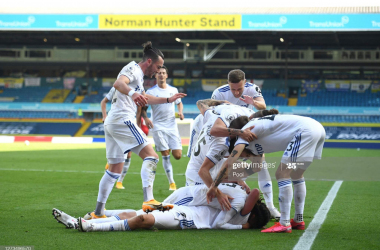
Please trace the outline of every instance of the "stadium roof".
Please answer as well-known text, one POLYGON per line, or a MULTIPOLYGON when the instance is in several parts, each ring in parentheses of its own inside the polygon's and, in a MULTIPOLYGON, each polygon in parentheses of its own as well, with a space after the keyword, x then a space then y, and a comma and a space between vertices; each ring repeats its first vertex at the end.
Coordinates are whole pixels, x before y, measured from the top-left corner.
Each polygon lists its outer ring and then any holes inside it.
POLYGON ((90 2, 82 0, 49 1, 43 0, 36 0, 32 1, 22 0, 17 1, 6 1, 1 4, 0 13, 7 14, 106 14, 287 14, 309 14, 313 13, 317 14, 332 13, 380 13, 380 4, 378 0, 368 0, 354 1, 340 0, 330 1, 332 0, 306 1, 302 2, 295 0, 280 1, 276 0, 256 1, 237 0, 231 1, 222 0, 218 1, 204 0, 180 1, 174 0, 162 0, 154 3, 142 1, 108 0, 104 2, 98 1, 94 1, 90 2))

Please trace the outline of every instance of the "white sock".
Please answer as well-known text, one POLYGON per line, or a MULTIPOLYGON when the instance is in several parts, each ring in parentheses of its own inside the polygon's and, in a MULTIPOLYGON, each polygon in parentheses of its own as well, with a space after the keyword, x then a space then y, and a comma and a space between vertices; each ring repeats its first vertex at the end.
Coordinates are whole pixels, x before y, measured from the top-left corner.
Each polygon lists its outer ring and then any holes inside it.
POLYGON ((131 158, 127 158, 126 160, 125 158, 125 161, 122 172, 118 180, 118 182, 123 182, 124 178, 126 175, 130 166, 131 158))
POLYGON ((97 205, 95 210, 95 214, 98 215, 103 215, 104 213, 104 204, 105 204, 114 185, 116 181, 120 176, 120 174, 111 172, 107 169, 99 183, 99 188, 97 201, 97 205))
POLYGON ((294 194, 295 214, 293 219, 294 219, 295 222, 302 222, 303 220, 303 216, 304 208, 306 193, 306 186, 304 178, 300 178, 302 179, 292 180, 293 184, 294 194))
POLYGON ((169 183, 169 184, 174 183, 173 173, 173 169, 172 165, 170 161, 170 155, 166 156, 162 156, 163 162, 163 167, 166 173, 169 183))
POLYGON ((280 223, 284 226, 288 226, 290 223, 290 212, 293 193, 292 191, 291 178, 287 179, 283 178, 285 179, 280 179, 278 180, 279 192, 279 202, 281 213, 280 223))
POLYGON ((114 216, 110 217, 97 219, 93 219, 92 218, 91 223, 108 223, 116 221, 118 221, 121 219, 117 216, 114 216))
POLYGON ((127 220, 119 220, 121 221, 116 221, 108 223, 98 223, 94 225, 93 231, 131 231, 131 229, 129 227, 127 220))
POLYGON ((153 157, 146 157, 143 161, 142 167, 141 170, 141 176, 143 188, 144 198, 144 202, 147 201, 154 199, 153 192, 153 185, 155 177, 158 160, 157 158, 153 157))
POLYGON ((266 161, 263 161, 262 164, 263 168, 258 173, 258 184, 260 189, 263 194, 265 201, 266 205, 268 208, 269 209, 274 208, 273 201, 273 194, 272 181, 268 170, 267 167, 266 161))
POLYGON ((109 217, 113 216, 118 215, 124 212, 134 212, 137 210, 130 209, 126 209, 124 210, 105 210, 104 214, 108 217, 109 217))

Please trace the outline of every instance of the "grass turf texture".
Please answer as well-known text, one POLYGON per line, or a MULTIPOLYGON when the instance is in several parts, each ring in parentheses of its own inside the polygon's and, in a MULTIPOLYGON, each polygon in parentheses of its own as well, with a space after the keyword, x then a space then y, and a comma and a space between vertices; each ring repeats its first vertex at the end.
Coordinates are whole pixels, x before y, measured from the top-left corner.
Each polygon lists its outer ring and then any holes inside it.
MULTIPOLYGON (((263 234, 258 230, 238 230, 234 231, 208 230, 184 230, 180 231, 156 230, 125 232, 110 232, 80 233, 75 230, 68 230, 54 220, 51 211, 54 206, 74 216, 81 216, 95 208, 99 181, 104 172, 105 158, 104 144, 76 145, 41 143, 32 143, 29 147, 20 142, 12 144, 0 144, 0 188, 1 192, 0 215, 1 226, 0 233, 0 246, 8 245, 33 246, 37 249, 144 249, 153 247, 159 249, 292 249, 304 232, 295 230, 290 234, 263 234)), ((376 198, 380 190, 379 181, 344 181, 313 245, 312 249, 376 249, 380 244, 379 236, 380 231, 373 220, 377 218, 377 211, 380 201, 376 198)), ((125 190, 113 190, 106 205, 107 209, 140 208, 142 203, 142 193, 140 171, 142 160, 133 154, 130 170, 124 181, 125 190)), ((306 226, 310 223, 334 182, 330 181, 306 181, 307 193, 305 211, 306 226)), ((379 155, 379 150, 324 149, 323 157, 375 157, 379 155)), ((168 182, 161 163, 158 164, 154 190, 156 200, 162 200, 170 194, 168 182)), ((185 186, 185 171, 188 158, 184 157, 179 161, 172 160, 177 187, 185 186)), ((274 179, 274 200, 277 208, 278 188, 274 179)), ((257 186, 257 180, 251 180, 247 183, 253 188, 257 186)), ((267 157, 277 157, 281 154, 268 154, 267 157)), ((275 169, 270 169, 273 177, 275 169)), ((183 152, 188 151, 185 146, 183 152)))

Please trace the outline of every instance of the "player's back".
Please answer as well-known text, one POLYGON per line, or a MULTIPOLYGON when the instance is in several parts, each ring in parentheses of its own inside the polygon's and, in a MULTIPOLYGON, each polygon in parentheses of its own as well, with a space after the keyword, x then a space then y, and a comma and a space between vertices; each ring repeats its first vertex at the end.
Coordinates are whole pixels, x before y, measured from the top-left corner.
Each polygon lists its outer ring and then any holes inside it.
MULTIPOLYGON (((257 135, 258 139, 250 143, 248 147, 254 154, 258 154, 276 152, 285 150, 289 143, 296 134, 314 126, 320 126, 318 122, 313 119, 306 117, 294 115, 271 115, 260 118, 254 119, 247 123, 243 128, 244 129, 252 126, 256 126, 251 131, 257 135)), ((240 137, 237 142, 243 142, 240 137)))

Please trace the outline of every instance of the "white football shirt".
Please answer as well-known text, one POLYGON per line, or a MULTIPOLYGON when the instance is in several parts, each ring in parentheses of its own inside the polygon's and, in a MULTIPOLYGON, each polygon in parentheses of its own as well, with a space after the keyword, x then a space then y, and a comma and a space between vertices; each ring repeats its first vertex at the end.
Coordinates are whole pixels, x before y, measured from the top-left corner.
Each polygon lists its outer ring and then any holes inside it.
MULTIPOLYGON (((254 106, 250 104, 246 104, 246 103, 233 95, 228 84, 226 84, 214 90, 211 99, 220 100, 226 100, 233 104, 245 107, 252 109, 254 109, 254 106)), ((244 86, 244 90, 242 94, 242 95, 246 95, 250 96, 254 98, 261 97, 263 97, 260 89, 257 85, 250 83, 246 82, 244 86)))
POLYGON ((261 155, 265 153, 269 153, 281 151, 285 151, 289 143, 297 133, 301 132, 306 127, 312 126, 316 126, 318 122, 308 117, 304 117, 295 115, 272 115, 253 119, 246 124, 242 129, 247 128, 251 126, 255 126, 251 131, 259 138, 249 143, 240 137, 236 142, 235 145, 242 144, 248 145, 247 147, 253 154, 257 155, 261 155))
MULTIPOLYGON (((151 105, 152 111, 152 122, 154 125, 152 131, 167 130, 178 130, 177 125, 175 121, 175 105, 181 104, 181 99, 177 99, 174 103, 167 103, 151 105)), ((147 90, 147 94, 157 97, 162 97, 167 98, 172 96, 178 93, 177 88, 173 87, 166 83, 166 89, 160 88, 157 84, 151 88, 147 90)))
POLYGON ((109 101, 112 100, 113 97, 116 90, 113 86, 107 94, 106 93, 105 99, 106 97, 109 101))
MULTIPOLYGON (((105 121, 105 125, 110 124, 124 124, 125 121, 130 120, 134 120, 136 115, 137 107, 133 101, 132 98, 127 95, 123 94, 116 90, 113 96, 111 108, 105 121)), ((144 91, 143 85, 144 79, 143 81, 144 74, 140 67, 136 62, 132 61, 121 70, 117 78, 123 75, 129 78, 130 82, 128 86, 135 91, 141 95, 144 91)))

